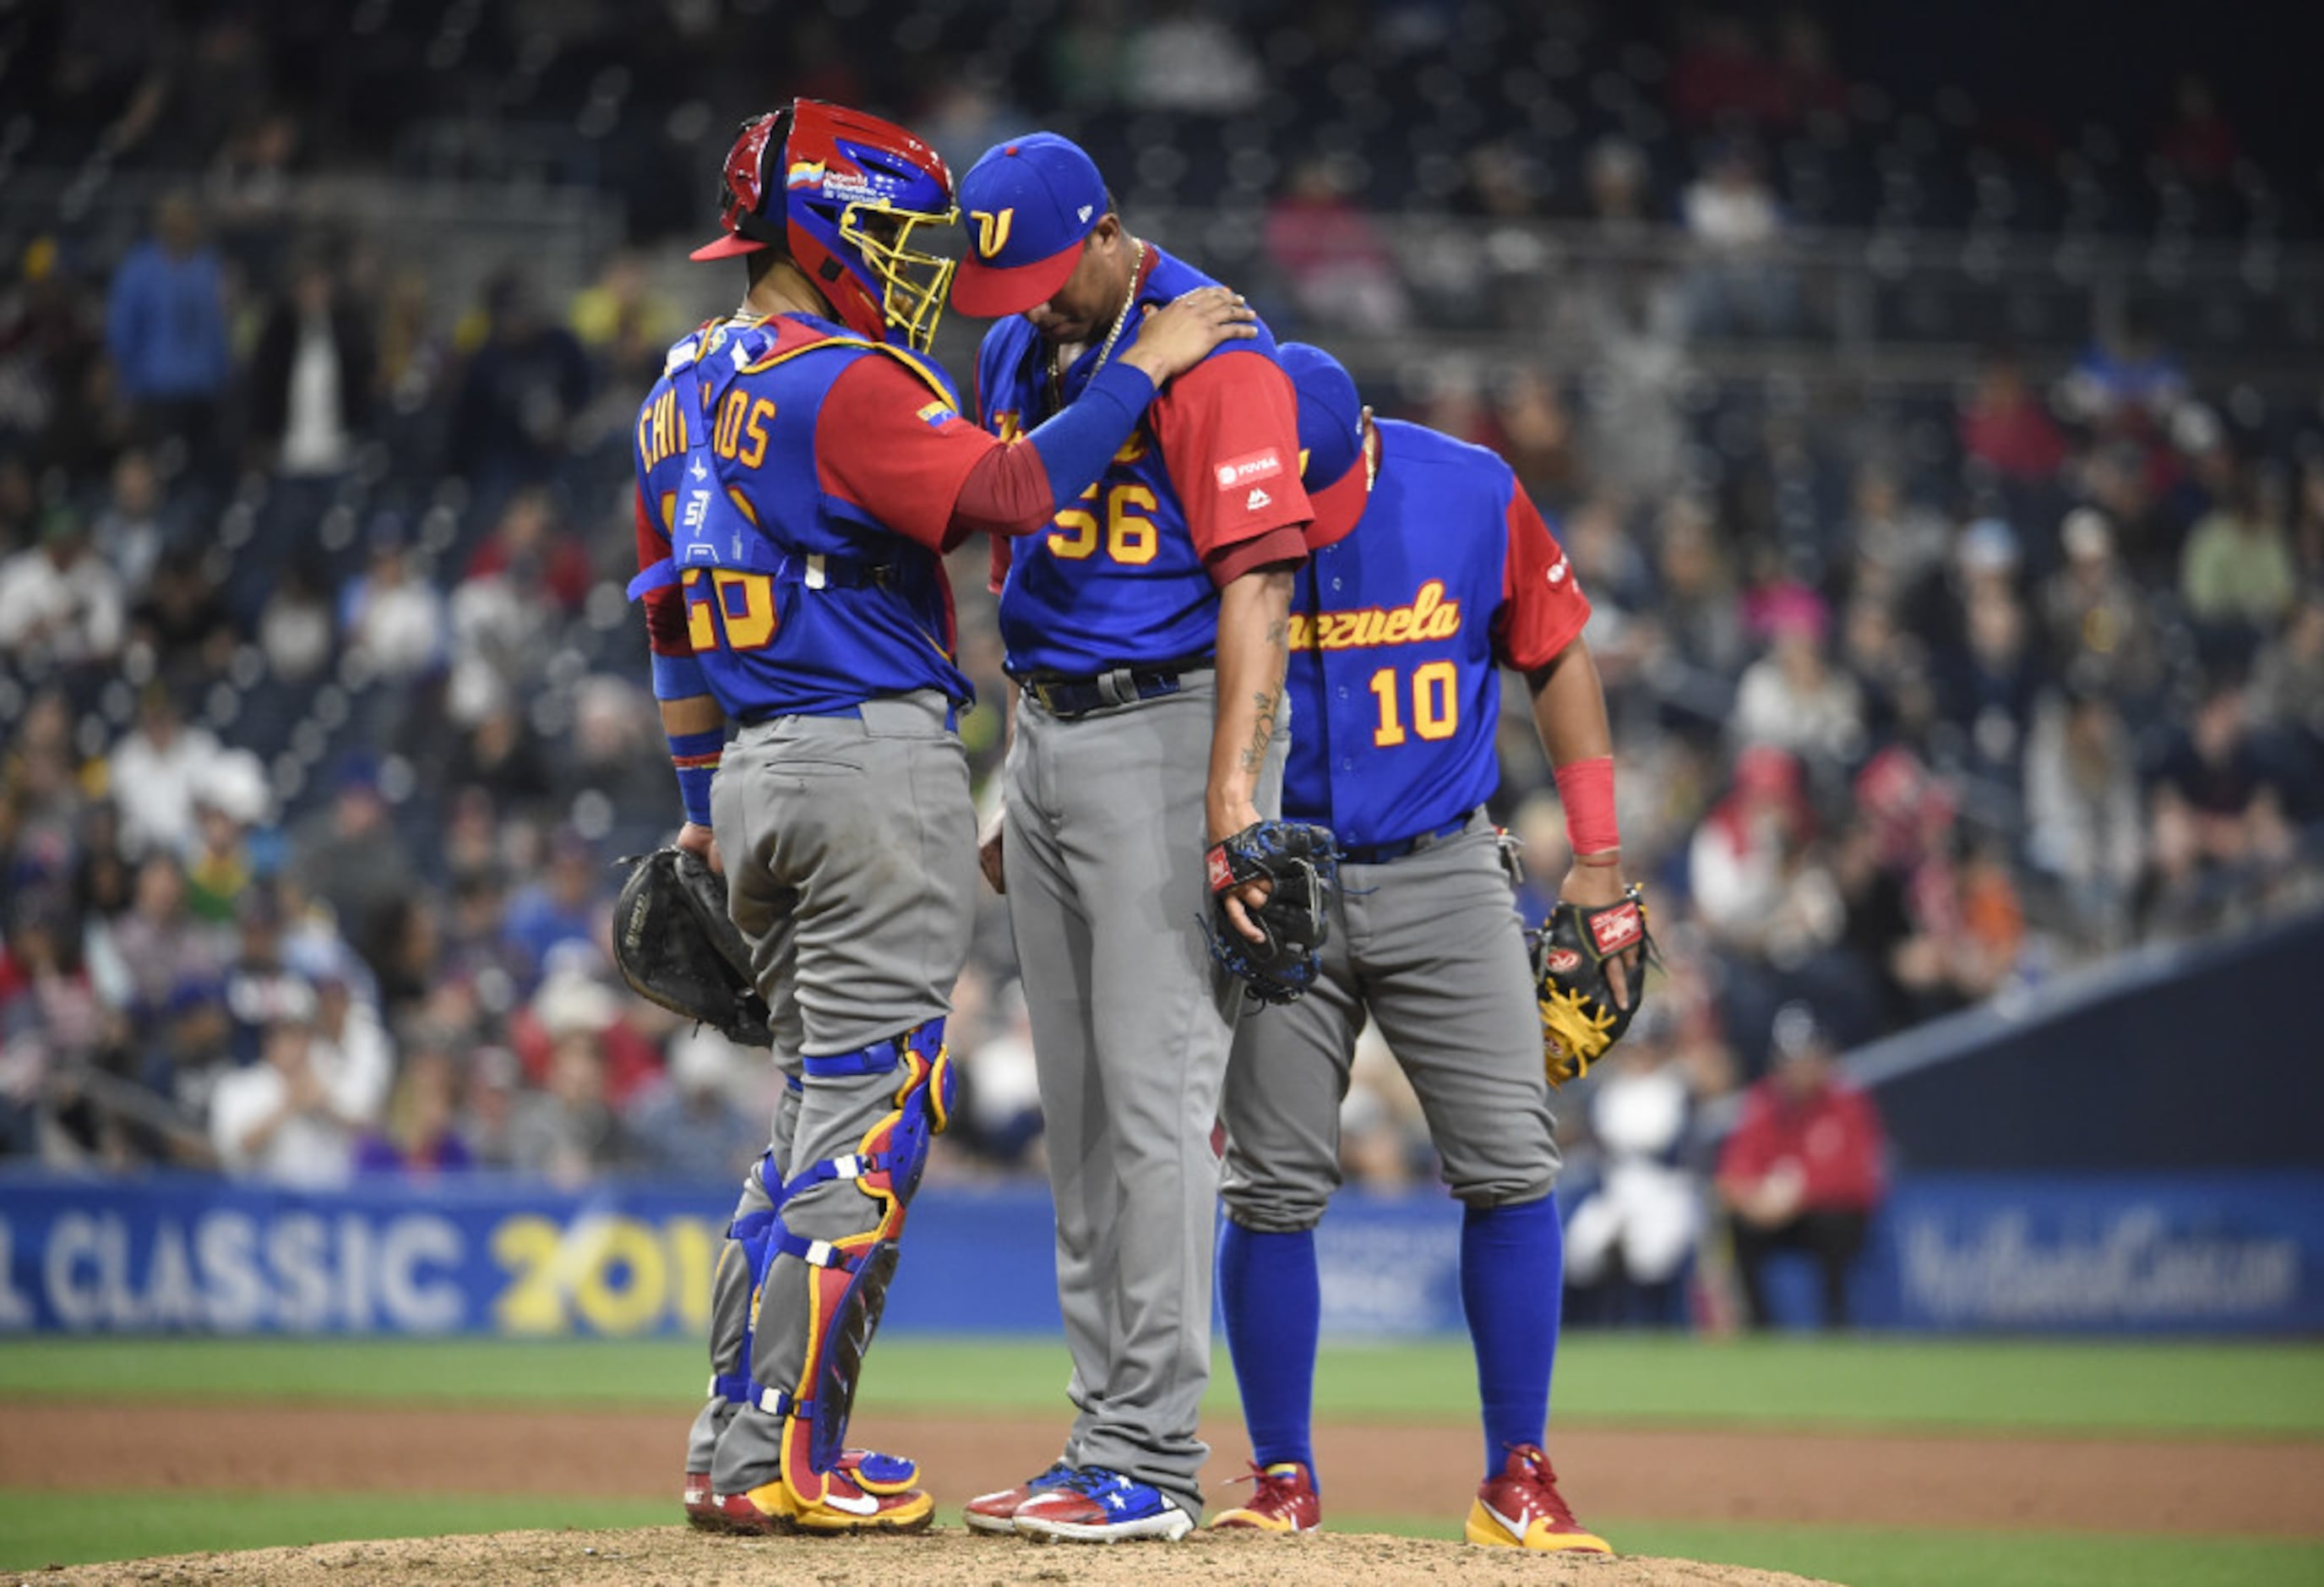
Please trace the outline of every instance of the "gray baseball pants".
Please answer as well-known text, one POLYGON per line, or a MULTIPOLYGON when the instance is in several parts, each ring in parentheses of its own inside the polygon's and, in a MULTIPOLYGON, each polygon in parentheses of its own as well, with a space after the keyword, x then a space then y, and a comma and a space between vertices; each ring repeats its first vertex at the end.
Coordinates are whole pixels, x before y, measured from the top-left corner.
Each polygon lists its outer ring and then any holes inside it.
POLYGON ((1417 1094, 1449 1187, 1464 1204, 1485 1206, 1536 1201, 1554 1190, 1559 1165, 1533 982, 1512 892, 1490 826, 1477 816, 1462 832, 1383 865, 1343 865, 1318 983, 1296 1002, 1247 1017, 1237 1030, 1222 1112, 1228 1134, 1222 1195, 1230 1217, 1256 1232, 1293 1232, 1314 1227, 1340 1183, 1339 1122, 1356 1043, 1369 1009, 1417 1094))
MULTIPOLYGON (((802 1085, 777 1108, 772 1143, 777 1171, 787 1177, 818 1161, 847 1153, 890 1112, 900 1075, 805 1076, 800 1056, 848 1053, 945 1014, 970 944, 976 872, 975 823, 966 760, 940 696, 927 691, 866 701, 857 717, 782 716, 746 728, 729 747, 713 785, 713 818, 729 882, 731 916, 752 946, 757 982, 771 1010, 779 1065, 802 1085)), ((745 1492, 779 1476, 781 1421, 753 1406, 736 1407, 715 1399, 698 1415, 689 1443, 689 1471, 707 1443, 713 1486, 718 1493, 745 1492)), ((771 1263, 764 1281, 750 1375, 769 1388, 795 1389, 805 1360, 808 1324, 808 1269, 787 1255, 771 1263)), ((837 1240, 875 1228, 880 1204, 844 1179, 810 1186, 781 1207, 784 1227, 808 1239, 837 1240)), ((748 1264, 732 1241, 721 1255, 711 1319, 714 1369, 731 1370, 750 1303, 748 1264)), ((764 1209, 772 1200, 755 1170, 747 1181, 736 1215, 764 1209)))
MULTIPOLYGON (((1202 1509, 1198 1472, 1209 1451, 1196 1435, 1199 1402, 1208 1382, 1218 1166, 1212 1141, 1240 990, 1215 969, 1203 928, 1207 915, 1205 789, 1214 716, 1214 675, 1201 672, 1179 693, 1062 720, 1028 697, 1020 701, 1006 770, 1005 876, 1046 1120, 1046 1147, 1056 1207, 1057 1290, 1074 1368, 1067 1394, 1078 1411, 1062 1453, 1069 1464, 1105 1466, 1152 1485, 1197 1518, 1202 1509)), ((1263 814, 1279 807, 1281 736, 1260 789, 1263 814)))

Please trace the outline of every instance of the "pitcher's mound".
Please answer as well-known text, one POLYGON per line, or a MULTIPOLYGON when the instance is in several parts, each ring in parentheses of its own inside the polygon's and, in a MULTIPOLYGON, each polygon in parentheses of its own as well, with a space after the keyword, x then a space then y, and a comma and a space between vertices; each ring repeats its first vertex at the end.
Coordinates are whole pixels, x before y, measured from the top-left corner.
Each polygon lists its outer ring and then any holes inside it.
POLYGON ((1593 1587, 1829 1587, 1788 1574, 1679 1560, 1517 1555, 1434 1540, 1330 1533, 1287 1537, 1199 1532, 1183 1544, 1040 1545, 942 1527, 913 1536, 850 1539, 714 1537, 671 1527, 625 1530, 568 1530, 331 1544, 85 1565, 32 1576, 41 1583, 130 1582, 183 1587, 223 1580, 275 1587, 468 1587, 486 1582, 602 1583, 604 1587, 743 1587, 781 1581, 848 1584, 888 1581, 953 1587, 996 1587, 1088 1582, 1174 1587, 1212 1582, 1289 1587, 1368 1587, 1440 1581, 1449 1587, 1579 1582, 1593 1587))

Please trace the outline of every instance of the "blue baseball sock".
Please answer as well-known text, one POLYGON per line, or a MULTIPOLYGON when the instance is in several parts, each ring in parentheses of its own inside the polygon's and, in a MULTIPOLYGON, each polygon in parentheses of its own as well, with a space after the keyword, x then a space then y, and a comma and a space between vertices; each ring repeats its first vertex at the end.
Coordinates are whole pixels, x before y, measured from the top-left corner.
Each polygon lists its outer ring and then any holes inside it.
POLYGON ((1219 1244, 1218 1278, 1228 1342, 1256 1462, 1261 1466, 1296 1461, 1314 1472, 1311 1429, 1313 1389, 1320 1318, 1320 1286, 1314 1232, 1252 1232, 1228 1219, 1219 1244))
POLYGON ((1461 1294, 1477 1363, 1488 1480, 1500 1473, 1509 1444, 1540 1444, 1545 1437, 1551 1380, 1560 1323, 1563 1270, 1562 1230, 1554 1195, 1528 1203, 1465 1210, 1461 1244, 1461 1294))

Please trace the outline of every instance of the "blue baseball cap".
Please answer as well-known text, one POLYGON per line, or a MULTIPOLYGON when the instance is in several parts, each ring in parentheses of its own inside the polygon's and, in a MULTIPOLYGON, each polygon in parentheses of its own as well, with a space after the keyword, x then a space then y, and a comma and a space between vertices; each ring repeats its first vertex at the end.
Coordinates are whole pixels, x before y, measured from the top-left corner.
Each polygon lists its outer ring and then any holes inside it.
POLYGON ((1109 209, 1104 181, 1093 161, 1077 144, 1056 134, 1040 132, 998 144, 982 154, 959 183, 958 203, 969 233, 969 247, 952 284, 950 302, 960 312, 988 318, 1025 312, 1052 297, 1070 277, 1078 261, 1080 247, 1109 209))
POLYGON ((1302 483, 1314 513, 1306 535, 1311 547, 1329 545, 1351 531, 1361 517, 1372 482, 1360 466, 1363 452, 1362 404, 1352 378, 1334 357, 1313 345, 1287 341, 1278 346, 1278 361, 1296 392, 1302 483))

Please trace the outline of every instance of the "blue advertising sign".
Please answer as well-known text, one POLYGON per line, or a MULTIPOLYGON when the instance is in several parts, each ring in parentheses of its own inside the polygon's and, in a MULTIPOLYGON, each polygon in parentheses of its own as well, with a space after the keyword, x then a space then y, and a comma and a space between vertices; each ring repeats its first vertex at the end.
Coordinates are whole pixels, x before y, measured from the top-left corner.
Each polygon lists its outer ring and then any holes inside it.
MULTIPOLYGON (((621 1185, 576 1194, 493 1176, 423 1185, 384 1179, 328 1193, 291 1192, 186 1175, 107 1180, 22 1172, 0 1175, 0 1332, 700 1336, 727 1210, 721 1188, 621 1185)), ((2291 1172, 2135 1176, 1922 1176, 1901 1183, 1879 1216, 1856 1287, 1861 1324, 1937 1331, 2314 1332, 2324 1329, 2324 1173, 2291 1172)), ((928 1185, 918 1200, 886 1317, 898 1332, 1056 1333, 1052 1216, 1045 1187, 928 1185)), ((1336 1335, 1416 1336, 1459 1331, 1459 1206, 1437 1191, 1392 1197, 1342 1194, 1318 1232, 1324 1328, 1336 1335)), ((1777 1275, 1774 1299, 1787 1314, 1805 1275, 1777 1275)))

